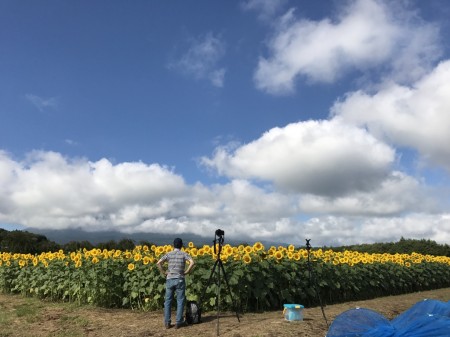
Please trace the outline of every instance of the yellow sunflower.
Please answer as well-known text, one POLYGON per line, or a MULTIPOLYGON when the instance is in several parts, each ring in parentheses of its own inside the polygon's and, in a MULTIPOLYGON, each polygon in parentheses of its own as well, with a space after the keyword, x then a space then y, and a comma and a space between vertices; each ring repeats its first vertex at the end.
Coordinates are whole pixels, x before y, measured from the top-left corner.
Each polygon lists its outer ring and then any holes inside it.
POLYGON ((260 242, 256 242, 253 246, 254 251, 259 251, 264 249, 264 247, 262 243, 260 242))
POLYGON ((190 254, 192 257, 196 257, 198 254, 198 250, 196 248, 192 248, 190 252, 190 254))
POLYGON ((281 250, 280 252, 279 250, 275 252, 274 256, 275 256, 277 260, 279 260, 283 258, 283 254, 281 250))
POLYGON ((244 254, 242 258, 242 259, 245 264, 249 264, 252 260, 250 255, 248 254, 244 254))
POLYGON ((138 262, 139 261, 142 259, 142 255, 140 253, 136 253, 134 256, 134 261, 138 262))

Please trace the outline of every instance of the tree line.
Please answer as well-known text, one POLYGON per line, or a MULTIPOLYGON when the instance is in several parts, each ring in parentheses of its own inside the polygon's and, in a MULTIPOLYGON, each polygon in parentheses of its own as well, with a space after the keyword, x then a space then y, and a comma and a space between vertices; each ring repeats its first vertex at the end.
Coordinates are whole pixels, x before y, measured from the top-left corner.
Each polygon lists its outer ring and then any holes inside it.
POLYGON ((111 250, 114 249, 127 250, 131 250, 138 244, 147 245, 151 246, 153 243, 146 241, 141 241, 137 242, 133 240, 124 238, 118 241, 110 240, 106 242, 102 242, 95 245, 86 240, 80 241, 70 241, 64 244, 59 244, 53 241, 48 240, 45 235, 37 234, 26 231, 17 230, 9 231, 4 229, 0 229, 0 251, 5 252, 31 254, 39 254, 43 252, 53 252, 61 249, 67 252, 74 251, 85 248, 89 250, 95 248, 111 250))
POLYGON ((439 244, 432 240, 420 239, 422 240, 412 239, 406 239, 402 237, 398 242, 375 243, 371 244, 363 244, 334 247, 331 248, 335 251, 343 251, 348 250, 371 253, 386 253, 393 254, 397 253, 404 254, 410 254, 414 252, 426 255, 443 256, 450 257, 450 246, 447 244, 439 244))
MULTIPOLYGON (((45 235, 37 234, 26 231, 16 230, 10 231, 0 228, 0 251, 5 252, 31 254, 39 254, 43 252, 56 251, 61 249, 67 252, 74 251, 85 248, 89 250, 95 248, 111 250, 131 250, 137 245, 146 245, 150 246, 154 243, 147 241, 141 241, 137 242, 131 239, 112 240, 95 244, 95 245, 86 240, 82 241, 71 241, 64 244, 59 244, 53 241, 48 240, 45 235)), ((348 250, 371 253, 391 253, 389 254, 402 253, 409 254, 413 252, 427 255, 442 256, 446 256, 450 257, 450 246, 447 244, 439 244, 431 240, 426 240, 406 239, 402 237, 398 242, 394 242, 365 244, 331 247, 323 246, 322 249, 326 249, 330 248, 334 251, 343 251, 348 250)))

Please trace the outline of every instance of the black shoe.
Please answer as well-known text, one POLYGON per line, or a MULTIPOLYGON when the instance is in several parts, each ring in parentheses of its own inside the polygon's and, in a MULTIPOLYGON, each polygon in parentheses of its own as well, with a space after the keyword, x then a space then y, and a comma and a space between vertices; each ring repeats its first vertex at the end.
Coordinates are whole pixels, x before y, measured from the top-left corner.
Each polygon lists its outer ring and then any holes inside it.
POLYGON ((171 324, 169 323, 165 323, 165 328, 167 329, 171 328, 171 324))
POLYGON ((185 326, 185 325, 184 321, 183 323, 180 323, 175 325, 175 329, 179 329, 181 327, 185 326))

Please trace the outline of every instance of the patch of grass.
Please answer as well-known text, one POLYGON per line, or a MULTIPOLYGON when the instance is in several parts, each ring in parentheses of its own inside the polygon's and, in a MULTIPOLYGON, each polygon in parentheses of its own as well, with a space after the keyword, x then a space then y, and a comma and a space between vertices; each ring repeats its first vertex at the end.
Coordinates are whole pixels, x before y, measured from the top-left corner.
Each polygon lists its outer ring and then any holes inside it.
POLYGON ((31 323, 35 322, 39 319, 41 311, 42 311, 42 306, 41 304, 36 302, 37 301, 26 301, 26 303, 24 303, 18 304, 13 306, 14 311, 13 311, 15 315, 19 318, 25 319, 26 322, 31 323))
POLYGON ((48 337, 83 337, 85 328, 89 325, 90 321, 87 317, 77 314, 79 306, 67 303, 59 303, 42 301, 35 298, 27 298, 11 297, 9 303, 1 302, 0 309, 0 337, 34 336, 33 329, 36 322, 40 322, 45 323, 47 321, 57 327, 56 331, 50 332, 48 337), (20 332, 16 330, 19 321, 21 326, 20 332))
POLYGON ((4 308, 0 308, 0 337, 8 337, 12 335, 12 332, 10 327, 10 323, 12 319, 11 314, 9 311, 4 310, 4 308))
POLYGON ((12 303, 10 306, 2 305, 0 309, 0 337, 13 336, 15 332, 12 325, 18 318, 22 321, 26 331, 26 324, 31 323, 38 321, 40 316, 40 312, 42 305, 34 300, 21 299, 18 303, 12 303))
POLYGON ((35 316, 37 313, 36 308, 27 304, 22 304, 14 307, 16 315, 19 317, 31 316, 35 316))
POLYGON ((73 316, 62 316, 58 323, 59 328, 60 326, 60 331, 54 333, 49 336, 54 337, 79 337, 84 336, 84 327, 88 327, 89 321, 83 317, 73 316))
POLYGON ((62 316, 61 319, 61 324, 66 325, 73 325, 81 327, 85 327, 89 325, 89 320, 84 317, 76 316, 62 316))
POLYGON ((10 314, 2 310, 0 310, 0 326, 6 325, 10 320, 10 314))

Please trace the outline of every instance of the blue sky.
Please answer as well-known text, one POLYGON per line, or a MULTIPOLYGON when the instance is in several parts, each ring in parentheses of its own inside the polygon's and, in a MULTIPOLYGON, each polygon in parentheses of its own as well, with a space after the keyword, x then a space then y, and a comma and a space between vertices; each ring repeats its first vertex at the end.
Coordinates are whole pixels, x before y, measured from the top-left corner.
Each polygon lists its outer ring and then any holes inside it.
POLYGON ((88 230, 117 230, 127 233, 139 231, 212 236, 216 228, 224 229, 228 237, 250 241, 267 240, 300 244, 310 237, 316 246, 393 241, 406 237, 450 243, 450 47, 450 4, 446 1, 383 1, 379 0, 335 1, 242 0, 238 1, 0 1, 0 226, 8 229, 33 227, 58 229, 79 227, 88 230))

